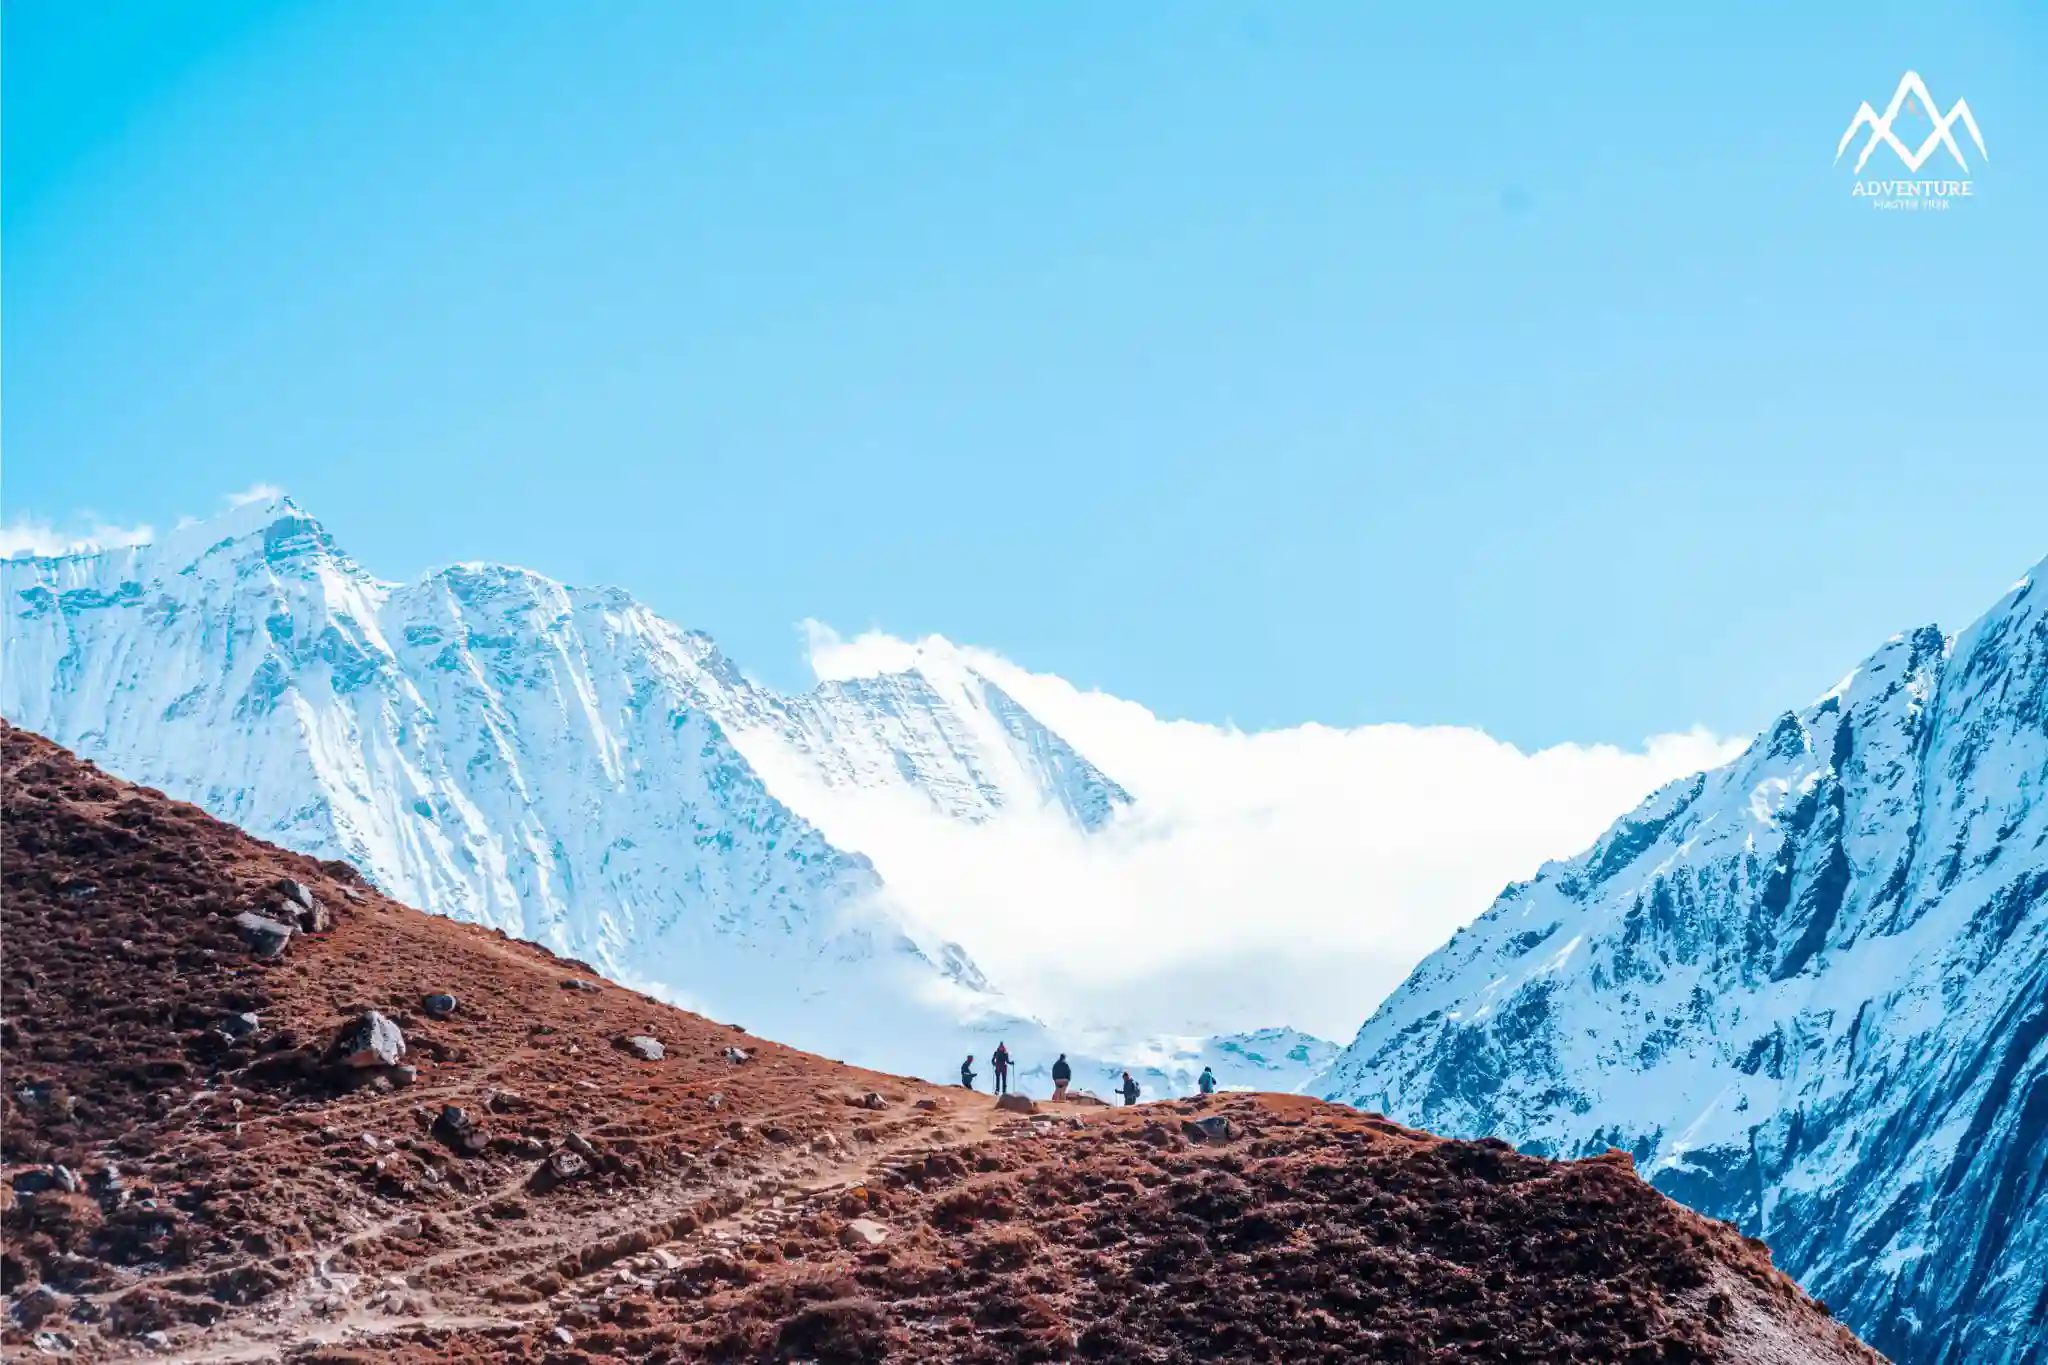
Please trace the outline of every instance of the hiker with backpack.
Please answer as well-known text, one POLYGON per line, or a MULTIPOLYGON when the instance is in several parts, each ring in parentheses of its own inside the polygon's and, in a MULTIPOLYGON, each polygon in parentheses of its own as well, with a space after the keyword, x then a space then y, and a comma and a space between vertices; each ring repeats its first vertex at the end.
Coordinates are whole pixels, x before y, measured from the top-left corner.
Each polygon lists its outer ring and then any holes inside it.
POLYGON ((1064 1052, 1058 1056, 1051 1069, 1051 1076, 1054 1084, 1053 1101, 1065 1101, 1072 1077, 1072 1070, 1064 1052))
POLYGON ((1006 1043, 999 1043, 998 1047, 992 1055, 991 1061, 994 1079, 994 1093, 998 1096, 1008 1093, 1008 1078, 1011 1062, 1006 1043))
POLYGON ((1122 1075, 1121 1090, 1123 1102, 1127 1107, 1137 1104, 1140 1093, 1140 1088, 1129 1072, 1125 1071, 1122 1075))
POLYGON ((975 1074, 973 1070, 973 1058, 970 1054, 963 1062, 960 1069, 961 1083, 963 1087, 973 1091, 974 1087, 975 1074))
POLYGON ((1217 1081, 1212 1069, 1206 1064, 1198 1080, 1199 1093, 1205 1097, 1213 1095, 1217 1086, 1217 1081))

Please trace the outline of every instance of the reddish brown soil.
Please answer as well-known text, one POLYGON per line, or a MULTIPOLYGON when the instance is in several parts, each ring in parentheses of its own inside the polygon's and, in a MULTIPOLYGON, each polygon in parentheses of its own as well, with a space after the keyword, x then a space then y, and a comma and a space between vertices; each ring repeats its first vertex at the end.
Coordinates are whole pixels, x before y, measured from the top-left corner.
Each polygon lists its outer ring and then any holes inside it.
POLYGON ((4 730, 4 1262, 9 1353, 206 1360, 1245 1361, 1876 1361, 1772 1266, 1763 1247, 1671 1203, 1636 1179, 1625 1158, 1547 1163, 1490 1143, 1448 1142, 1311 1100, 1272 1096, 1009 1116, 978 1097, 863 1071, 761 1041, 602 982, 580 966, 494 933, 421 914, 376 895, 347 868, 286 853, 13 729, 4 730), (403 1027, 416 1080, 347 1090, 326 1058, 335 1031, 366 1007, 403 1027), (332 931, 297 937, 278 961, 256 961, 232 928, 235 912, 272 906, 285 877, 305 883, 338 917, 332 931), (659 1039, 666 1057, 642 1062, 613 1044, 634 1033, 659 1039), (245 1009, 262 1019, 253 1037, 231 1043, 217 1025, 245 1009), (1228 1138, 1191 1140, 1188 1119, 1225 1116, 1228 1138), (420 1000, 438 990, 460 998, 451 1018, 428 1019, 420 1000), (435 1124, 451 1103, 473 1118, 474 1140, 435 1124), (567 1150, 573 1178, 551 1186, 541 1170, 567 1150))

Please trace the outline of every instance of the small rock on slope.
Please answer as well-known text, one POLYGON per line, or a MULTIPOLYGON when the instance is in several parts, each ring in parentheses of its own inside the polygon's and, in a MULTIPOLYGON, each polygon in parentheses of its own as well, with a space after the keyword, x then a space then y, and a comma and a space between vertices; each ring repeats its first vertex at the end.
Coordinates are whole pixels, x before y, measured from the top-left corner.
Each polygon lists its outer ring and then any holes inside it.
POLYGON ((878 1222, 867 1218, 857 1218, 848 1223, 842 1234, 842 1242, 849 1247, 877 1247, 887 1240, 888 1230, 878 1222))

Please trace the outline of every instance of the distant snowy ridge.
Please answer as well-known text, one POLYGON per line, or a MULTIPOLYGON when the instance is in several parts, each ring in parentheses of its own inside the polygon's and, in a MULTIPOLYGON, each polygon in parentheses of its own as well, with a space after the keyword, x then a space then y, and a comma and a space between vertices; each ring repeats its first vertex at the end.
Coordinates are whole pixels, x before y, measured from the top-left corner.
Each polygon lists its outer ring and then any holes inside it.
POLYGON ((1659 1188, 1768 1240, 1779 1261, 1878 1349, 1909 1365, 2041 1365, 2048 1357, 2048 563, 1952 641, 1930 626, 1892 639, 1817 703, 1781 719, 1729 765, 1660 790, 1577 859, 1547 865, 1417 968, 1316 1085, 1319 1093, 1447 1134, 1499 1136, 1559 1156, 1624 1147, 1659 1188))
MULTIPOLYGON (((867 858, 831 841, 807 812, 851 800, 906 802, 943 819, 973 823, 1026 814, 1090 832, 1112 820, 1129 795, 994 684, 968 668, 938 668, 826 685, 789 699, 749 682, 704 635, 679 629, 618 590, 569 588, 522 569, 456 564, 406 586, 373 579, 298 505, 282 497, 252 502, 148 544, 0 564, 7 608, 0 713, 85 755, 291 848, 354 862, 391 894, 435 912, 490 925, 594 962, 610 975, 771 1036, 875 1065, 945 1077, 949 1054, 1006 1035, 1021 1057, 1058 1046, 1024 1010, 991 988, 967 950, 911 920, 867 858)), ((1105 1040, 1105 1058, 1155 1066, 1160 1085, 1192 1082, 1185 1058, 1143 1040, 1105 1040)))

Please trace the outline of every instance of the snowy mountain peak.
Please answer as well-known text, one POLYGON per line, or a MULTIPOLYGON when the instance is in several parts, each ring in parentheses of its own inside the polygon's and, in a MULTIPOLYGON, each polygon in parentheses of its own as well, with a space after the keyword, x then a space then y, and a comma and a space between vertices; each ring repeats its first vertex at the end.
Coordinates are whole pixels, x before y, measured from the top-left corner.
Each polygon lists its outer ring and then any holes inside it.
POLYGON ((942 822, 1052 820, 1084 838, 1130 801, 1125 791, 956 652, 933 650, 903 671, 829 680, 790 698, 752 682, 705 634, 679 629, 621 590, 573 588, 525 569, 490 563, 453 563, 401 585, 365 573, 312 514, 283 496, 247 502, 208 522, 184 524, 151 545, 0 564, 6 655, 0 710, 12 721, 289 847, 353 862, 396 897, 584 957, 605 973, 792 1040, 859 1052, 868 1062, 921 1072, 984 1028, 1003 1028, 1019 1048, 1044 1033, 995 993, 968 952, 914 919, 888 888, 891 819, 863 823, 848 812, 899 811, 942 822))
POLYGON ((303 852, 351 860, 398 897, 586 957, 617 978, 670 986, 711 1012, 770 1018, 764 998, 846 1023, 910 997, 936 999, 982 986, 971 958, 900 918, 867 858, 835 846, 774 796, 719 726, 698 674, 678 662, 680 633, 618 593, 571 590, 534 573, 492 565, 453 565, 402 588, 363 574, 318 522, 286 498, 181 528, 161 542, 87 556, 5 563, 7 665, 0 705, 10 719, 303 852))
POLYGON ((134 547, 139 558, 178 572, 215 570, 224 565, 251 566, 260 562, 282 571, 305 572, 319 565, 330 565, 342 572, 361 573, 323 525, 289 496, 279 495, 245 502, 209 520, 183 522, 156 542, 134 547))
POLYGON ((1728 765, 1658 791, 1577 858, 1547 865, 1417 968, 1316 1086, 1319 1091, 1449 1135, 1498 1134, 1553 1155, 1626 1148, 1661 1189, 1768 1240, 1781 1261, 1882 1351, 1905 1363, 2035 1360, 2039 1306, 2048 1287, 2048 837, 2048 614, 2036 572, 1952 641, 1931 625, 1893 637, 1814 704, 1781 717, 1728 765))

